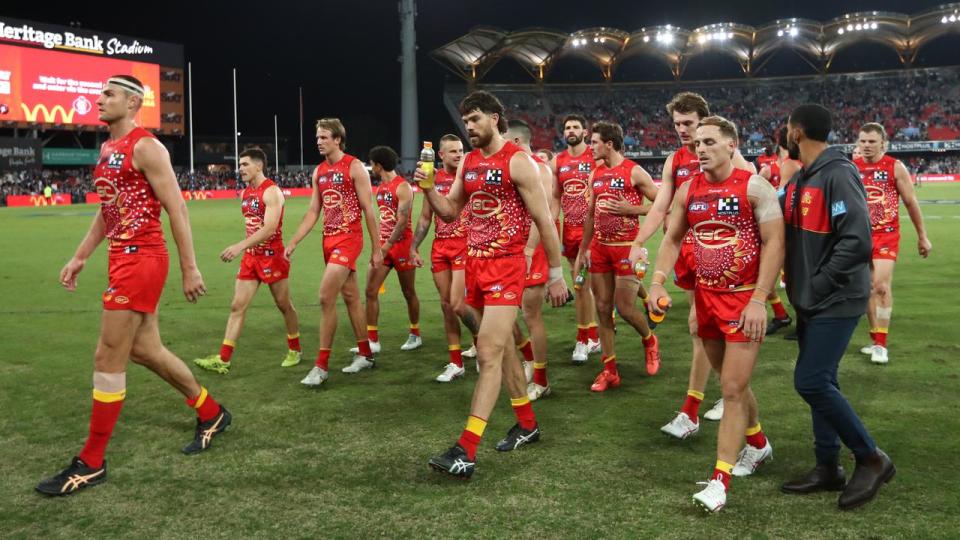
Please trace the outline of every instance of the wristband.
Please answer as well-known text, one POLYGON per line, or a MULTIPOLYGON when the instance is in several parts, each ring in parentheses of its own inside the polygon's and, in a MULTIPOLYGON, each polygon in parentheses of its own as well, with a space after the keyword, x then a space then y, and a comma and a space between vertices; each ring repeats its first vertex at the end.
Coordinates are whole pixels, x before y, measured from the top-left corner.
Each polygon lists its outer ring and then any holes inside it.
POLYGON ((771 293, 771 290, 759 286, 755 286, 755 289, 760 291, 768 295, 771 293))
POLYGON ((562 267, 550 267, 548 273, 548 285, 551 285, 559 280, 563 280, 563 271, 562 267))
POLYGON ((653 274, 654 278, 655 277, 658 275, 662 275, 664 277, 665 281, 668 277, 666 273, 662 271, 658 270, 656 270, 653 274))
POLYGON ((751 298, 749 301, 751 303, 755 303, 764 307, 765 309, 766 305, 766 302, 751 298))

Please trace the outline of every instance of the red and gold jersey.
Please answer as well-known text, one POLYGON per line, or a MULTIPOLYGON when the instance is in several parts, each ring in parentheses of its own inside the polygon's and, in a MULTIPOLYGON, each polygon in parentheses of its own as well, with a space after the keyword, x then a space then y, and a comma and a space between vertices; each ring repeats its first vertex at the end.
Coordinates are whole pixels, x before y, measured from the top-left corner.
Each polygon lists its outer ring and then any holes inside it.
POLYGON ((166 251, 160 219, 161 205, 145 175, 133 166, 134 149, 138 141, 144 138, 156 138, 142 127, 136 127, 121 139, 106 141, 101 147, 99 159, 94 171, 94 185, 101 201, 101 214, 105 224, 105 237, 109 240, 110 252, 132 252, 142 250, 153 250, 166 251))
POLYGON ((754 287, 758 278, 760 255, 760 231, 747 193, 752 172, 741 169, 735 169, 725 181, 714 183, 709 181, 702 172, 695 175, 687 193, 686 206, 687 218, 694 240, 694 253, 696 264, 696 288, 719 292, 743 290, 754 287))
POLYGON ((763 166, 768 166, 772 167, 773 165, 777 164, 777 157, 778 157, 775 153, 770 155, 762 154, 757 157, 756 161, 756 165, 758 172, 763 166))
POLYGON ((462 171, 462 176, 470 214, 468 225, 468 255, 477 258, 490 258, 512 256, 521 256, 529 233, 530 221, 526 207, 510 176, 510 162, 514 154, 522 151, 516 144, 507 141, 499 151, 486 158, 477 148, 465 156, 462 171))
MULTIPOLYGON (((673 155, 672 169, 673 179, 673 196, 681 186, 700 172, 699 157, 686 146, 681 146, 673 155)), ((692 235, 689 231, 685 236, 683 241, 688 244, 692 244, 694 240, 692 235)), ((671 197, 671 206, 673 201, 671 197)))
POLYGON ((897 160, 888 155, 884 155, 877 163, 868 163, 861 157, 853 161, 859 170, 866 191, 868 207, 871 221, 871 228, 873 232, 892 232, 899 231, 899 192, 897 188, 895 174, 895 165, 897 160))
MULTIPOLYGON (((455 221, 449 223, 442 220, 438 215, 434 214, 435 230, 435 239, 466 238, 468 222, 470 214, 469 205, 465 205, 461 213, 460 218, 455 221)), ((455 179, 455 174, 447 173, 445 169, 441 168, 435 172, 435 189, 438 194, 445 197, 449 194, 455 179)))
POLYGON ((631 176, 634 167, 638 166, 634 161, 625 158, 619 165, 612 167, 600 165, 595 169, 591 186, 594 199, 594 238, 601 243, 610 244, 618 244, 632 242, 639 231, 640 223, 639 216, 630 216, 611 213, 607 208, 607 204, 614 200, 624 200, 633 206, 641 206, 643 202, 643 195, 632 185, 631 176))
MULTIPOLYGON (((380 237, 381 243, 385 242, 389 239, 397 225, 398 219, 399 200, 397 192, 400 184, 405 184, 406 180, 401 175, 397 175, 388 182, 381 182, 376 191, 376 199, 379 211, 380 221, 380 237)), ((405 228, 400 240, 406 240, 412 236, 410 219, 408 218, 405 228)))
MULTIPOLYGON (((266 179, 257 187, 249 184, 241 193, 241 209, 245 221, 246 237, 250 237, 260 230, 264 224, 266 206, 263 196, 267 189, 276 185, 271 179, 266 179)), ((268 238, 259 244, 247 250, 255 254, 261 254, 267 249, 282 253, 283 247, 282 235, 283 207, 281 206, 280 220, 274 233, 268 238)))
POLYGON ((592 151, 588 148, 578 156, 572 156, 568 149, 556 155, 556 174, 562 197, 560 202, 564 223, 573 226, 583 226, 588 209, 588 185, 590 173, 595 168, 595 162, 592 151))
POLYGON ((325 160, 315 169, 314 176, 315 188, 318 192, 321 203, 323 207, 324 236, 333 236, 341 234, 362 234, 362 216, 355 187, 350 174, 350 165, 356 158, 345 153, 338 162, 331 164, 325 160))

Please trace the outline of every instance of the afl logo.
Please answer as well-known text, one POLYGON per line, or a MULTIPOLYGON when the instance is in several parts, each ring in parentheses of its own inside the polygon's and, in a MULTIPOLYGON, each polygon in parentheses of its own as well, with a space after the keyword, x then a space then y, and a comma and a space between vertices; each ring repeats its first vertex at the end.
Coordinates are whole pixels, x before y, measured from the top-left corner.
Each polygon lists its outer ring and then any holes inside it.
POLYGON ((564 194, 570 196, 577 196, 582 195, 586 191, 587 187, 586 183, 582 180, 578 179, 573 179, 565 182, 563 186, 564 194))
POLYGON ((487 218, 496 215, 501 210, 502 205, 499 199, 490 193, 479 191, 472 194, 470 198, 470 205, 471 213, 474 217, 481 218, 487 218))
POLYGON ((113 204, 116 202, 119 192, 115 184, 107 179, 102 177, 95 180, 94 185, 101 202, 104 204, 113 204))
POLYGON ((882 204, 885 198, 885 193, 883 189, 877 186, 865 186, 866 191, 867 195, 867 202, 871 204, 882 204))
POLYGON ((73 101, 72 106, 73 110, 81 115, 85 115, 92 110, 92 105, 88 99, 84 96, 79 96, 73 101))
POLYGON ((732 245, 736 243, 738 232, 737 228, 724 222, 711 220, 698 223, 692 228, 694 236, 698 243, 705 248, 712 249, 718 249, 732 245))
POLYGON ((707 211, 709 208, 709 204, 704 201, 694 201, 689 204, 688 211, 698 213, 707 211))
POLYGON ((325 208, 336 208, 340 206, 342 202, 342 196, 339 191, 329 189, 322 192, 322 203, 325 208))

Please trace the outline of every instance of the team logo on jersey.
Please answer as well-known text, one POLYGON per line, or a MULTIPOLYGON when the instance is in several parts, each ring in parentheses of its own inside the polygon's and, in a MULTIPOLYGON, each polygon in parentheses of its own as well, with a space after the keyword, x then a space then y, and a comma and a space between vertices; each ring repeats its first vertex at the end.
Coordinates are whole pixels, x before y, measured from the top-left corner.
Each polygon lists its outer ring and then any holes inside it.
POLYGON ((472 171, 467 171, 464 175, 464 181, 467 182, 476 181, 478 178, 478 172, 474 170, 470 170, 472 171))
POLYGON ((888 174, 886 170, 877 170, 879 171, 875 171, 873 177, 875 181, 887 181, 888 179, 888 174))
POLYGON ((481 218, 487 218, 496 215, 502 209, 502 202, 495 196, 487 192, 479 191, 471 195, 469 201, 471 213, 474 217, 481 218))
POLYGON ((870 204, 883 204, 885 197, 885 193, 883 189, 878 186, 871 186, 865 186, 867 197, 867 202, 870 204))
POLYGON ((736 227, 721 221, 710 220, 698 223, 693 226, 692 230, 695 240, 703 247, 709 249, 718 249, 735 244, 737 239, 737 231, 736 227))
POLYGON ((582 162, 578 164, 578 172, 585 173, 590 173, 592 168, 590 163, 588 162, 582 162))
POLYGON ((723 215, 739 214, 740 210, 739 197, 735 196, 731 196, 729 197, 722 197, 718 199, 717 206, 717 213, 723 215))
POLYGON ((610 180, 610 189, 617 190, 623 190, 625 186, 625 179, 617 177, 619 178, 614 178, 610 180))
POLYGON ((485 185, 498 185, 502 183, 503 171, 500 169, 490 169, 486 171, 485 178, 485 185))
POLYGON ((102 177, 96 179, 94 182, 94 186, 100 199, 101 203, 109 205, 115 203, 119 195, 119 191, 116 185, 108 179, 102 177))
POLYGON ((574 178, 566 181, 563 185, 564 194, 570 196, 577 196, 581 195, 586 191, 587 187, 586 183, 582 180, 574 178))
POLYGON ((109 157, 107 161, 107 168, 114 169, 121 169, 126 156, 124 153, 114 152, 109 157))
POLYGON ((396 215, 394 211, 391 207, 381 206, 379 209, 379 213, 381 220, 381 222, 392 223, 396 221, 396 215))
POLYGON ((322 192, 321 196, 323 205, 326 208, 336 208, 340 206, 342 202, 342 196, 340 192, 332 189, 329 189, 322 192))
POLYGON ((344 176, 342 173, 338 172, 334 172, 332 175, 332 180, 331 180, 333 184, 343 184, 344 182, 344 176))

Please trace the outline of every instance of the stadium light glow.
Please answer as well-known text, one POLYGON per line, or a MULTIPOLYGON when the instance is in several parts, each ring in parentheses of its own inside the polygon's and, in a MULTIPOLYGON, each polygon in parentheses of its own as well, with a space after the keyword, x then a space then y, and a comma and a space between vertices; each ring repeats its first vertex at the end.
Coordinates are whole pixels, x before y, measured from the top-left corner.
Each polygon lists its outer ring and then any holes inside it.
POLYGON ((784 31, 782 30, 778 30, 777 35, 778 37, 782 37, 784 35, 784 31))
POLYGON ((650 40, 649 36, 645 35, 644 37, 643 35, 643 41, 644 43, 648 43, 650 40))
POLYGON ((794 27, 792 27, 789 32, 790 36, 795 37, 799 34, 799 32, 798 28, 794 27))
POLYGON ((949 16, 949 20, 951 23, 957 21, 957 16, 956 14, 949 16))
POLYGON ((841 26, 838 30, 838 34, 843 35, 845 32, 844 28, 842 27, 841 26))

